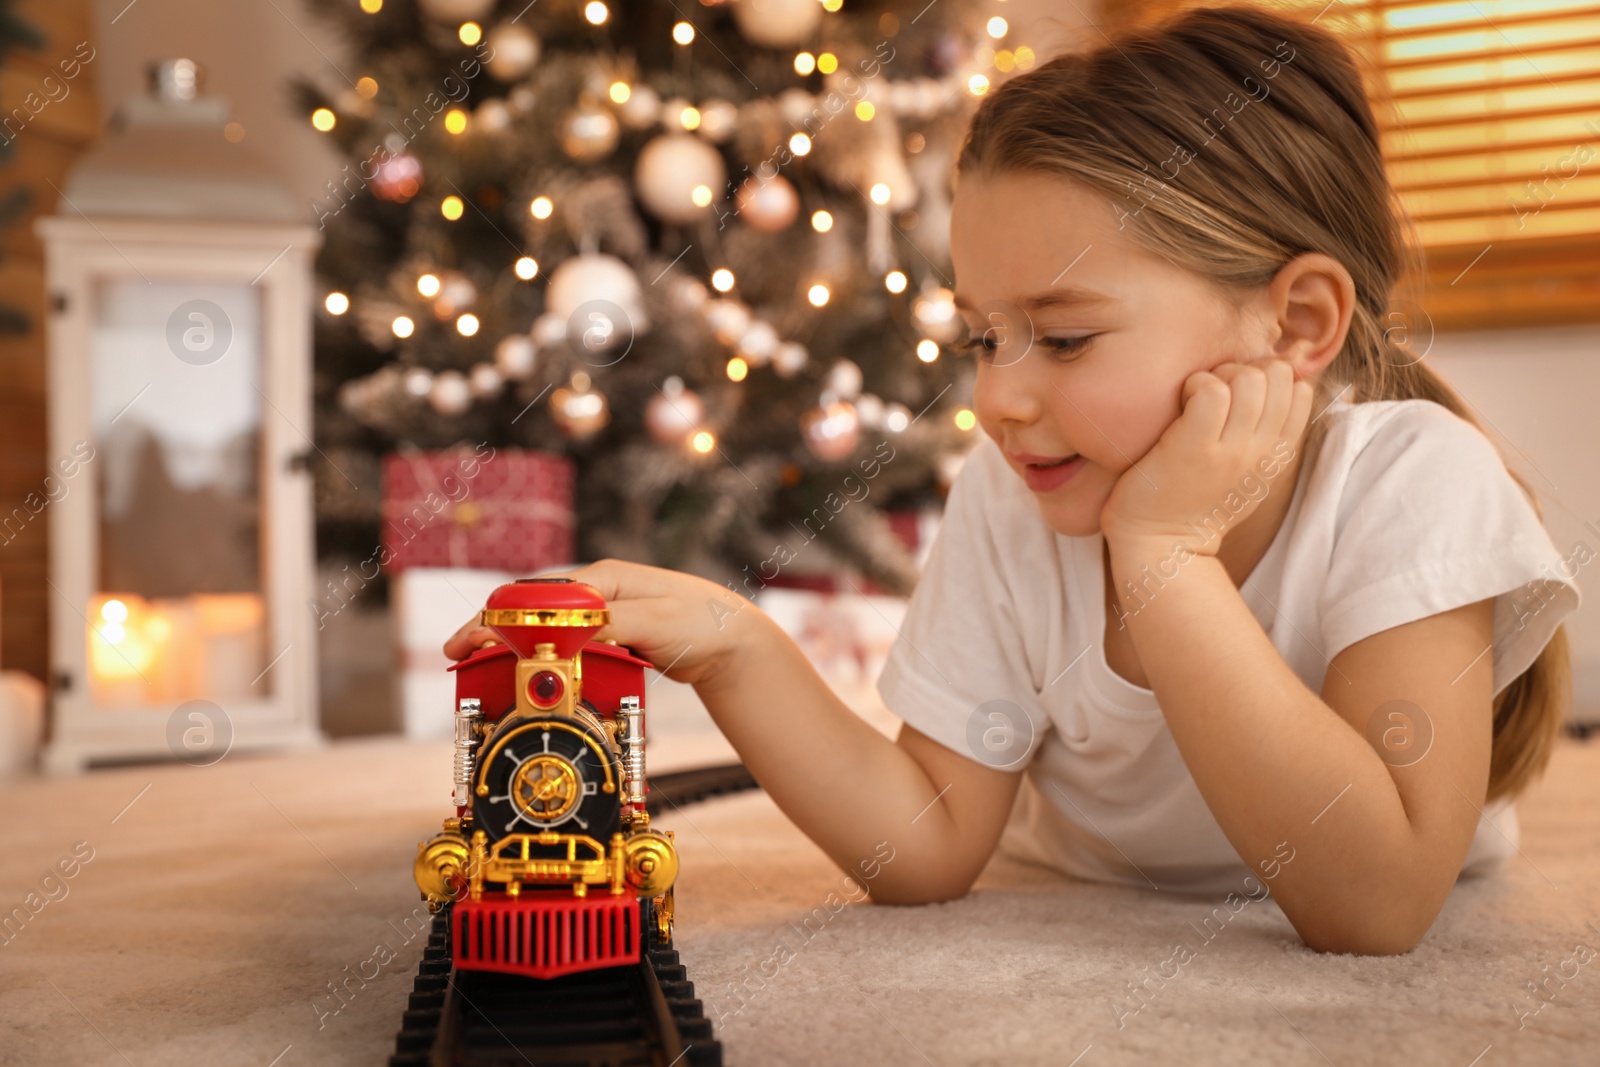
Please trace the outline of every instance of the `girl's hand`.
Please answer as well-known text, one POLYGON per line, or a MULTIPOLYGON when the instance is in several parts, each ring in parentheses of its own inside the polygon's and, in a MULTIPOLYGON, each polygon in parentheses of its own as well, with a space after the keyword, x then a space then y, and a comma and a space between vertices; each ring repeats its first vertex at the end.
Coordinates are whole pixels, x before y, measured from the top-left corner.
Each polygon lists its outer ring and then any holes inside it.
POLYGON ((1108 543, 1145 542, 1166 552, 1179 543, 1195 554, 1215 556, 1223 538, 1215 534, 1218 526, 1228 529, 1254 511, 1270 489, 1271 478, 1293 458, 1310 414, 1314 388, 1309 380, 1296 381, 1291 366, 1281 359, 1269 358, 1250 363, 1226 362, 1189 376, 1184 383, 1180 414, 1145 455, 1120 476, 1101 511, 1101 530, 1108 543))
MULTIPOLYGON (((548 577, 566 577, 594 586, 606 600, 612 622, 597 632, 595 640, 612 640, 630 648, 674 680, 697 686, 719 681, 743 637, 763 614, 747 599, 731 589, 702 578, 652 566, 608 559, 548 577)), ((458 660, 499 635, 473 618, 463 625, 444 645, 445 655, 458 660)))

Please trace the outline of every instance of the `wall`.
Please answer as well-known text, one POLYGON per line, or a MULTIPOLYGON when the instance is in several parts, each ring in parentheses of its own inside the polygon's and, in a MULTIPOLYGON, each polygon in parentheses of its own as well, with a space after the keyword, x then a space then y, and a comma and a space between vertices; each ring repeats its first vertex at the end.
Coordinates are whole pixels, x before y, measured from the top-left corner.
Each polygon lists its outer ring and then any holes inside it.
POLYGON ((46 577, 50 494, 61 495, 60 483, 45 484, 47 465, 45 406, 45 307, 42 246, 31 228, 35 217, 54 212, 55 190, 73 161, 93 139, 97 129, 96 87, 103 57, 92 52, 89 0, 21 0, 14 13, 47 38, 39 50, 12 52, 0 68, 0 134, 10 145, 11 156, 0 172, 0 191, 27 190, 32 202, 21 218, 9 222, 0 236, 0 303, 25 313, 31 326, 26 334, 0 337, 0 666, 45 678, 48 659, 44 618, 53 605, 46 577), (75 75, 68 79, 60 65, 64 61, 75 75))
MULTIPOLYGON (((1600 451, 1600 422, 1595 419, 1596 400, 1600 400, 1600 324, 1557 328, 1439 334, 1427 359, 1477 409, 1475 413, 1512 468, 1539 494, 1545 523, 1557 548, 1567 557, 1579 539, 1600 554, 1600 534, 1583 528, 1587 522, 1600 529, 1600 482, 1593 464, 1600 451)), ((1600 605, 1596 602, 1590 565, 1577 573, 1583 601, 1567 625, 1572 646, 1575 715, 1581 719, 1600 722, 1600 605)))

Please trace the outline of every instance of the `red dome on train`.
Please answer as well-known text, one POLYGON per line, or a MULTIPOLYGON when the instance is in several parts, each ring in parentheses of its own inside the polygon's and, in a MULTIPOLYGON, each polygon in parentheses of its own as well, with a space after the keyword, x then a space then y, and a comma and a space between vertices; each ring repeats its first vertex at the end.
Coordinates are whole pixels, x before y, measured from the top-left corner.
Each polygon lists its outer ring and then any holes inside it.
POLYGON ((564 578, 529 578, 500 586, 487 597, 482 623, 495 631, 523 658, 531 657, 537 644, 552 643, 558 658, 572 659, 604 624, 610 622, 604 599, 598 590, 587 584, 564 578))

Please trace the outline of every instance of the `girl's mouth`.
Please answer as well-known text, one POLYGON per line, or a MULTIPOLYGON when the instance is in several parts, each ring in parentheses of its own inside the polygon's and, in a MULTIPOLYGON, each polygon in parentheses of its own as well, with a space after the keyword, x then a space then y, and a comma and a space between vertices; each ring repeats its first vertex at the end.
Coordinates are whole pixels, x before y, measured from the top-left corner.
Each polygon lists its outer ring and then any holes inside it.
POLYGON ((1030 490, 1038 493, 1054 490, 1069 481, 1081 468, 1085 462, 1081 454, 1048 463, 1029 463, 1024 465, 1024 479, 1030 490))

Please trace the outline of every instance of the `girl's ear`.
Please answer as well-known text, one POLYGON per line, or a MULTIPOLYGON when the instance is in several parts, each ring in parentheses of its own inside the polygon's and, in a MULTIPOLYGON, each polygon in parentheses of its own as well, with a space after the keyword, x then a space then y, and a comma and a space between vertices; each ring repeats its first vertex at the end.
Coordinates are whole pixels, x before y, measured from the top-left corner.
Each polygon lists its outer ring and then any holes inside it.
POLYGON ((1265 302, 1260 309, 1271 326, 1270 355, 1290 362, 1297 380, 1308 378, 1323 370, 1339 353, 1347 335, 1355 304, 1355 288, 1348 270, 1334 258, 1320 253, 1303 253, 1281 267, 1260 298, 1265 302))

